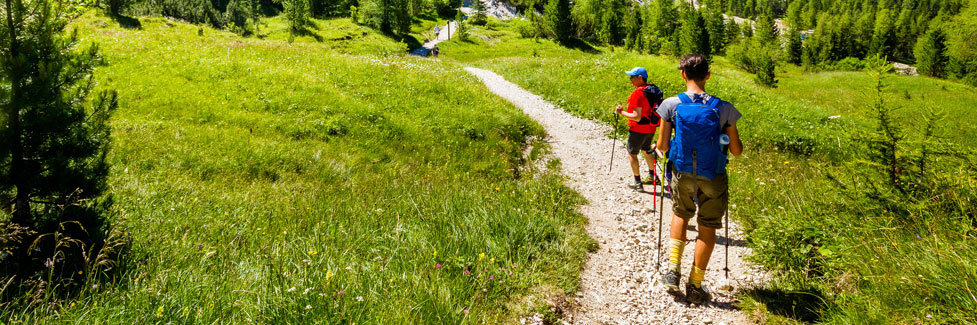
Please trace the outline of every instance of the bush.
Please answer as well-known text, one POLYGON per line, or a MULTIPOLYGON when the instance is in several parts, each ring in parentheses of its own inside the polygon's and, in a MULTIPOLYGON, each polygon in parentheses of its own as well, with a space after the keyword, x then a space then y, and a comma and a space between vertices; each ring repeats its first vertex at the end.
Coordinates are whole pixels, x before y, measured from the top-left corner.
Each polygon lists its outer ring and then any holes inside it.
POLYGON ((727 51, 728 57, 739 67, 751 73, 756 74, 755 81, 759 84, 771 87, 775 87, 777 83, 775 72, 777 60, 775 53, 779 50, 770 48, 754 39, 752 40, 745 40, 741 43, 730 45, 727 51))
POLYGON ((827 69, 831 70, 846 71, 858 71, 866 69, 866 63, 862 60, 852 57, 848 57, 827 66, 827 69))
POLYGON ((213 6, 209 0, 147 0, 137 4, 133 8, 135 13, 143 15, 155 15, 175 18, 192 23, 200 23, 209 24, 214 27, 219 28, 223 26, 221 15, 213 6))
POLYGON ((249 0, 230 0, 227 6, 227 9, 224 15, 224 19, 226 28, 236 33, 243 34, 249 31, 248 19, 251 15, 250 10, 251 10, 249 0))
POLYGON ((124 10, 127 10, 132 3, 132 0, 107 0, 108 10, 111 15, 117 16, 121 15, 124 10))

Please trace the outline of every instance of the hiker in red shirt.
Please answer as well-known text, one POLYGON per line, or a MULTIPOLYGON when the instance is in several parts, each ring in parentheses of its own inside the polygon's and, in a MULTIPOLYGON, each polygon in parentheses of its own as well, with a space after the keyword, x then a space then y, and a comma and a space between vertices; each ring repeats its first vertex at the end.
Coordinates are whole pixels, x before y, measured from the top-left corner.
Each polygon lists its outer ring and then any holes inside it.
POLYGON ((629 77, 631 82, 635 89, 628 98, 628 106, 626 110, 620 105, 616 107, 615 112, 628 119, 629 133, 627 144, 627 149, 634 180, 627 186, 638 191, 643 191, 642 179, 640 175, 640 163, 637 156, 639 151, 643 151, 644 157, 648 166, 649 175, 644 181, 650 183, 654 175, 654 159, 655 151, 653 145, 653 135, 661 120, 655 110, 662 100, 662 91, 656 86, 647 82, 648 75, 646 69, 639 66, 625 72, 629 77))

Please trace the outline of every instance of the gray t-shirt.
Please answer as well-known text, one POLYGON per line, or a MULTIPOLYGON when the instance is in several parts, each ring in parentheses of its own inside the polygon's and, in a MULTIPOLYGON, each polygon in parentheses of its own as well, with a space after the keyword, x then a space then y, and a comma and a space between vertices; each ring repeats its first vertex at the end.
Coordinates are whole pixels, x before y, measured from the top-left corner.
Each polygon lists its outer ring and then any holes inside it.
MULTIPOLYGON (((743 116, 732 104, 726 101, 721 101, 717 108, 720 114, 720 123, 725 126, 734 125, 743 116)), ((663 120, 674 124, 674 120, 676 113, 677 105, 682 102, 677 96, 673 96, 664 100, 658 107, 657 112, 663 120)), ((690 92, 685 93, 695 102, 706 104, 712 96, 707 93, 697 94, 690 92)))

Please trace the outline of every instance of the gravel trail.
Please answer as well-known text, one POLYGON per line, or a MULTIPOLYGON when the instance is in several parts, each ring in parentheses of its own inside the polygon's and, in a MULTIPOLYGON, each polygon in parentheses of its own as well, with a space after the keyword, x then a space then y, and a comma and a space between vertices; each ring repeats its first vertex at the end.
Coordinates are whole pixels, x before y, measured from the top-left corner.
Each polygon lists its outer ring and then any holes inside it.
MULTIPOLYGON (((656 271, 657 249, 658 213, 652 205, 652 194, 632 191, 626 187, 630 173, 623 144, 617 141, 613 173, 607 173, 612 140, 605 136, 611 129, 607 126, 575 117, 490 71, 473 68, 464 68, 485 83, 489 90, 512 103, 544 126, 555 156, 562 161, 562 172, 568 179, 569 185, 589 201, 578 209, 590 220, 587 231, 599 244, 599 249, 591 253, 580 279, 580 292, 568 298, 571 308, 563 311, 566 322, 576 324, 740 324, 749 323, 748 318, 734 307, 735 297, 731 292, 718 290, 725 282, 723 269, 725 261, 723 246, 725 240, 721 231, 705 280, 706 287, 712 291, 713 301, 702 306, 689 306, 683 296, 676 297, 668 294, 659 282, 659 275, 656 271)), ((753 268, 741 259, 750 251, 735 223, 729 233, 732 238, 729 252, 730 284, 733 291, 750 286, 765 279, 764 273, 753 268)), ((662 241, 666 243, 672 203, 666 198, 664 211, 662 241)), ((689 271, 694 243, 690 241, 685 250, 682 265, 684 274, 689 271)), ((540 319, 537 315, 524 318, 522 323, 534 323, 540 319)), ((689 231, 688 238, 695 239, 696 231, 689 231)), ((667 259, 662 250, 662 263, 667 265, 667 259)), ((644 190, 651 192, 653 187, 646 185, 644 190)))

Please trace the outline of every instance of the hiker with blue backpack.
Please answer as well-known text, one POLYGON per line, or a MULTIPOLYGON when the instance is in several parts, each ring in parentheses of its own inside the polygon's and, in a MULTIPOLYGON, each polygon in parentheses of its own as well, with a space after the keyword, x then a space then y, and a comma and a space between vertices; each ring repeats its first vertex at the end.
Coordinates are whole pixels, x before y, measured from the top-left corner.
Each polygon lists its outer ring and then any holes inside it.
POLYGON ((652 182, 655 177, 654 169, 655 163, 655 151, 652 146, 655 130, 658 126, 660 119, 654 109, 661 103, 663 93, 656 85, 647 83, 648 77, 647 70, 642 67, 636 67, 625 72, 629 77, 631 83, 635 88, 629 96, 627 110, 619 104, 615 109, 616 114, 623 116, 628 119, 629 133, 627 144, 630 164, 634 179, 628 186, 636 191, 643 191, 643 181, 640 175, 640 163, 637 155, 642 151, 650 173, 644 182, 652 182))
POLYGON ((728 203, 728 185, 726 171, 727 154, 741 155, 742 145, 735 125, 742 114, 731 104, 705 92, 706 81, 710 78, 709 63, 705 57, 699 54, 687 54, 681 58, 678 68, 687 86, 687 91, 664 100, 657 111, 662 120, 657 143, 657 149, 668 155, 668 169, 672 177, 673 215, 670 230, 669 259, 668 268, 661 280, 671 294, 678 294, 681 275, 681 260, 686 240, 686 231, 689 221, 693 216, 697 217, 698 231, 692 267, 686 287, 686 301, 698 305, 711 300, 710 294, 701 286, 716 240, 716 230, 723 227, 723 219, 728 203))

